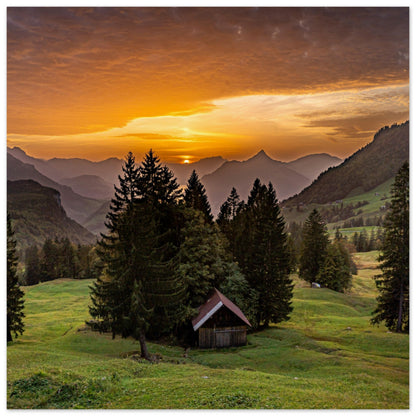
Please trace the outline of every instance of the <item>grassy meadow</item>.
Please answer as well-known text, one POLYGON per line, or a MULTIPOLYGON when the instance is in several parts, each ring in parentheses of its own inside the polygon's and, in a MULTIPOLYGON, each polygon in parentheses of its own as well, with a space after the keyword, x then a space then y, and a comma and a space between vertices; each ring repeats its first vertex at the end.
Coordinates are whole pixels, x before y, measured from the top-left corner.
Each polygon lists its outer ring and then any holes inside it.
POLYGON ((149 350, 160 357, 159 363, 149 363, 138 359, 139 343, 132 339, 111 338, 110 334, 101 335, 86 328, 84 322, 89 319, 88 310, 90 280, 57 280, 26 288, 26 329, 23 335, 7 346, 7 408, 110 408, 156 408, 161 409, 184 408, 213 408, 217 409, 242 408, 306 409, 327 408, 335 409, 378 408, 400 409, 409 407, 409 339, 407 335, 391 333, 383 327, 372 327, 369 323, 377 294, 373 278, 376 273, 376 252, 355 254, 359 270, 358 276, 354 276, 354 286, 348 294, 341 294, 325 289, 313 289, 294 276, 296 284, 293 302, 294 309, 290 321, 248 335, 248 346, 221 350, 191 350, 185 355, 183 348, 149 342, 149 350))

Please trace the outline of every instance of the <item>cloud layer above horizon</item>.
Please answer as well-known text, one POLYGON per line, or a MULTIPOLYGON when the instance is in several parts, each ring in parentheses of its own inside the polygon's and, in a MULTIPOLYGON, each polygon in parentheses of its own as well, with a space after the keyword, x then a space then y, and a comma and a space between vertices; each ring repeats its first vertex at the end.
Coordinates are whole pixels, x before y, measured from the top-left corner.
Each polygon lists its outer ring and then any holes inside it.
POLYGON ((124 154, 130 149, 141 153, 160 144, 160 155, 178 160, 185 154, 195 158, 217 154, 240 157, 261 147, 268 147, 271 154, 283 155, 282 159, 303 154, 324 150, 344 156, 369 141, 380 126, 408 119, 409 45, 408 8, 72 8, 8 8, 8 145, 21 145, 39 156, 51 154, 97 158, 124 154), (107 137, 98 151, 94 137, 107 137), (94 146, 100 155, 94 155, 94 146))

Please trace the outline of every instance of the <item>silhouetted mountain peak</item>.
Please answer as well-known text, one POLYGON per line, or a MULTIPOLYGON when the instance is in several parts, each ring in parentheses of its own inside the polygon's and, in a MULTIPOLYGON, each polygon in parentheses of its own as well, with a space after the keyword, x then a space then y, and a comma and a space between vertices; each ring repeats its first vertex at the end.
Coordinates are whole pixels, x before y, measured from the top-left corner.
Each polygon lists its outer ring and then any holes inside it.
POLYGON ((247 160, 253 161, 254 160, 258 161, 265 160, 273 160, 270 156, 269 157, 263 149, 262 149, 254 156, 247 160))
POLYGON ((9 151, 13 151, 22 153, 26 155, 26 151, 25 153, 20 147, 14 146, 13 148, 7 147, 8 152, 9 151))

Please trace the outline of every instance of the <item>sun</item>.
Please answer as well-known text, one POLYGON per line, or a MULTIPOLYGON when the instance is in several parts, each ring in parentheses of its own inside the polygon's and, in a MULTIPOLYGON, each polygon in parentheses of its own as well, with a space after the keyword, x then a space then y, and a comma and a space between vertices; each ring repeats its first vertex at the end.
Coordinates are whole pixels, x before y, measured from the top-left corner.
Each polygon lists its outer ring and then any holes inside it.
POLYGON ((189 159, 186 159, 182 162, 185 164, 189 164, 190 163, 189 159))

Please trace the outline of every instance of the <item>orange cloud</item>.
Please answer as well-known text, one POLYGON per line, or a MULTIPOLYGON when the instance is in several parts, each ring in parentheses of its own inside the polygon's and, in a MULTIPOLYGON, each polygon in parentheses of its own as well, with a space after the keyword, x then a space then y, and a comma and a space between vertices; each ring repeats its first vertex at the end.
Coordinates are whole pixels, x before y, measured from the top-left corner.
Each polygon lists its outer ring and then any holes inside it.
POLYGON ((8 133, 31 135, 69 135, 101 131, 124 126, 130 121, 142 117, 200 114, 201 106, 210 111, 209 104, 221 98, 261 94, 295 95, 408 83, 408 71, 408 8, 94 8, 8 8, 8 66, 7 71, 8 133))

